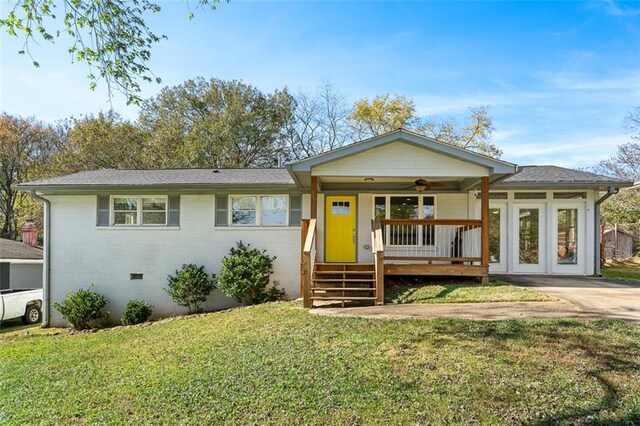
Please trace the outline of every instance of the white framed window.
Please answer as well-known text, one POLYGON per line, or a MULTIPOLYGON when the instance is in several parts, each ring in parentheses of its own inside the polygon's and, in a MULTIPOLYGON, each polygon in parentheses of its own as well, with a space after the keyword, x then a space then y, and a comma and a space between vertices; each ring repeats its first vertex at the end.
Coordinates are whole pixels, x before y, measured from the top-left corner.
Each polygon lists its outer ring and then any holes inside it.
POLYGON ((229 223, 233 226, 288 226, 289 214, 289 199, 287 195, 231 195, 229 198, 230 209, 229 213, 230 217, 229 223))
MULTIPOLYGON (((435 219, 436 203, 436 197, 432 195, 399 194, 401 195, 374 195, 373 212, 374 219, 435 219)), ((434 246, 436 237, 434 226, 430 225, 415 226, 411 225, 407 226, 387 226, 383 235, 384 239, 389 245, 406 246, 434 246)))
POLYGON ((125 195, 127 196, 112 196, 110 204, 111 210, 111 225, 116 226, 163 226, 167 224, 168 204, 168 197, 151 195, 137 196, 125 195))

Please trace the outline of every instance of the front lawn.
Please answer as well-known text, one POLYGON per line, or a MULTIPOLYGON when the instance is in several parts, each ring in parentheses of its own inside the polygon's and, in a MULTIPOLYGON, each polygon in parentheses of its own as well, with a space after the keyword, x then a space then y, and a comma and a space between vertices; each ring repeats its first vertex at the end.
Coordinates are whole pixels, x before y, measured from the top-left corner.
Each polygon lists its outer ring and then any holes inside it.
POLYGON ((0 323, 0 334, 12 332, 22 330, 29 328, 35 328, 39 325, 24 325, 21 319, 17 318, 0 323))
POLYGON ((429 282, 403 279, 399 279, 385 289, 385 302, 402 304, 411 303, 468 303, 491 302, 517 302, 540 301, 550 301, 554 300, 546 294, 530 289, 515 286, 499 281, 493 280, 487 285, 482 285, 475 282, 458 282, 454 281, 446 282, 441 281, 429 282))
POLYGON ((495 424, 604 423, 629 424, 640 422, 640 331, 632 325, 615 321, 522 320, 477 322, 465 320, 383 320, 310 315, 296 303, 282 302, 206 315, 161 321, 144 326, 74 334, 58 330, 29 330, 0 335, 0 424, 294 424, 495 424))
POLYGON ((602 276, 608 278, 629 281, 640 282, 640 259, 636 258, 632 258, 622 262, 608 262, 602 269, 602 276))

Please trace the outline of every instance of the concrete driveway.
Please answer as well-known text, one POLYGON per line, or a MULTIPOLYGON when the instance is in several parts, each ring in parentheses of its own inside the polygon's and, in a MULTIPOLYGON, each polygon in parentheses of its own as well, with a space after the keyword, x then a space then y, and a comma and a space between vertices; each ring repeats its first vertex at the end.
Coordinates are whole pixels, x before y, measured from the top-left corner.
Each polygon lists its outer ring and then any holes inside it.
POLYGON ((640 283, 630 283, 602 278, 578 276, 501 275, 492 277, 512 284, 525 287, 531 287, 572 304, 585 316, 618 319, 640 323, 640 283))

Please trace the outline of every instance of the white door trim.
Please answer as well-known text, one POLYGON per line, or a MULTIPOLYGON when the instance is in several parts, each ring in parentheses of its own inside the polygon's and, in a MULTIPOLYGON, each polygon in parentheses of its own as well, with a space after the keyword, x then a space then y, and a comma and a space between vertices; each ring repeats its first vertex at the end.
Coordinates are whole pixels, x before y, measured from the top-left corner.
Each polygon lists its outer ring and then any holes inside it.
POLYGON ((516 273, 542 273, 546 272, 547 258, 547 241, 546 236, 547 230, 546 225, 547 207, 547 203, 541 202, 539 203, 514 203, 511 212, 512 231, 511 238, 512 243, 511 253, 512 265, 511 270, 516 273), (520 211, 524 209, 538 209, 538 264, 521 264, 519 261, 520 258, 519 253, 520 244, 519 231, 519 225, 520 211))
POLYGON ((551 248, 552 248, 550 268, 551 272, 563 274, 586 274, 586 224, 585 203, 554 203, 552 210, 552 232, 551 230, 552 241, 551 248), (558 241, 558 209, 577 209, 577 263, 573 264, 559 264, 557 259, 558 241))

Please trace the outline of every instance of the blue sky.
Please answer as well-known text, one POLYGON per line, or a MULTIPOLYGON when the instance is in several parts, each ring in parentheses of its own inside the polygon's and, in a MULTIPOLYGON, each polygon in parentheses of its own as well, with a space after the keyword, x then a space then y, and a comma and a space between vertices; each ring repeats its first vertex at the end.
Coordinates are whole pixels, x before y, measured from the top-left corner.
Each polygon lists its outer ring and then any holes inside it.
MULTIPOLYGON (((354 1, 332 2, 296 1, 235 1, 220 5, 216 11, 196 11, 195 19, 188 22, 185 2, 160 2, 163 11, 147 20, 154 30, 169 37, 154 48, 151 69, 169 86, 197 76, 244 80, 267 92, 285 86, 294 91, 313 91, 324 79, 334 84, 351 102, 387 92, 412 97, 421 116, 463 119, 469 106, 488 105, 494 122, 494 142, 504 150, 503 159, 521 164, 554 164, 571 167, 585 167, 613 154, 617 146, 630 140, 623 130, 623 118, 635 106, 640 106, 640 2, 510 2, 354 1)), ((34 69, 28 58, 16 54, 22 43, 3 34, 0 39, 2 53, 0 107, 7 112, 51 121, 108 109, 110 105, 104 87, 92 92, 89 88, 84 64, 71 65, 63 39, 54 46, 44 43, 31 49, 42 67, 34 69)), ((112 106, 125 117, 135 119, 138 108, 125 105, 123 97, 116 95, 112 106)), ((143 97, 153 96, 162 86, 145 85, 143 97)))

